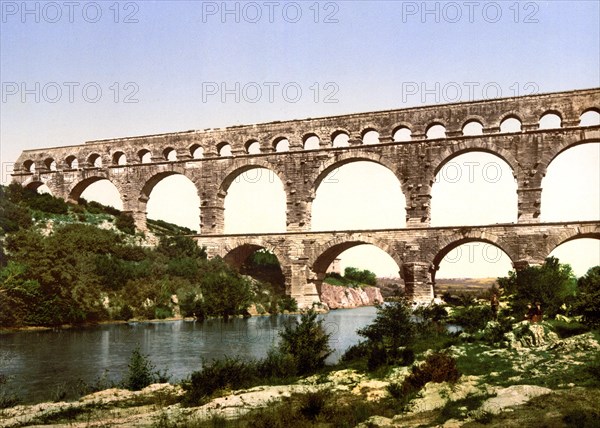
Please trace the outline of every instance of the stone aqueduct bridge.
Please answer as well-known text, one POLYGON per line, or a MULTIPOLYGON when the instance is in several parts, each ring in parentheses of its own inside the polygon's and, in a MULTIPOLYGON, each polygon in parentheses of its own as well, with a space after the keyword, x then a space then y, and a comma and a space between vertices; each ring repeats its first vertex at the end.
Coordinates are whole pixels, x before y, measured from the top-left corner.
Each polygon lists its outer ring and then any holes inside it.
POLYGON ((556 93, 301 120, 89 142, 82 145, 24 151, 16 162, 13 180, 33 189, 46 184, 54 195, 75 202, 89 185, 99 180, 109 179, 121 193, 124 210, 132 215, 140 229, 146 229, 146 206, 154 186, 169 175, 182 174, 195 184, 201 202, 200 233, 196 238, 199 244, 207 246, 210 256, 219 255, 238 265, 257 248, 265 248, 274 252, 279 259, 286 279, 286 290, 304 306, 317 299, 321 281, 330 262, 344 250, 363 243, 374 244, 388 253, 398 264, 407 292, 417 300, 431 299, 436 270, 443 257, 452 249, 466 242, 483 241, 501 248, 511 259, 515 268, 540 263, 557 245, 570 240, 585 237, 600 238, 600 222, 540 223, 542 180, 551 161, 562 152, 578 144, 600 142, 600 126, 580 126, 580 116, 590 109, 600 113, 600 88, 556 93), (518 222, 514 224, 436 228, 430 227, 430 205, 432 184, 438 171, 454 157, 471 151, 484 151, 498 156, 511 167, 518 187, 518 222), (311 232, 311 206, 319 184, 334 169, 353 161, 371 161, 385 166, 396 175, 406 198, 407 229, 387 230, 311 232), (281 179, 287 198, 287 232, 278 234, 224 235, 224 200, 230 185, 239 174, 256 167, 270 169, 281 179), (539 129, 540 118, 549 112, 560 117, 560 128, 539 129), (516 132, 501 132, 501 125, 508 117, 519 120, 522 128, 516 132), (463 136, 464 125, 474 121, 483 126, 481 135, 463 136), (427 139, 427 131, 434 125, 445 126, 445 138, 427 139), (411 140, 407 142, 394 141, 395 132, 402 127, 411 130, 411 140), (379 133, 379 144, 363 144, 365 133, 375 130, 379 133), (343 132, 349 137, 348 147, 333 147, 333 140, 343 132), (320 142, 319 149, 304 150, 304 144, 308 138, 317 136, 320 142), (220 150, 227 143, 231 148, 232 156, 219 156, 220 150), (289 151, 278 152, 282 138, 289 142, 289 151), (260 154, 249 154, 248 147, 260 143, 260 154), (194 157, 199 148, 204 152, 201 158, 194 157))

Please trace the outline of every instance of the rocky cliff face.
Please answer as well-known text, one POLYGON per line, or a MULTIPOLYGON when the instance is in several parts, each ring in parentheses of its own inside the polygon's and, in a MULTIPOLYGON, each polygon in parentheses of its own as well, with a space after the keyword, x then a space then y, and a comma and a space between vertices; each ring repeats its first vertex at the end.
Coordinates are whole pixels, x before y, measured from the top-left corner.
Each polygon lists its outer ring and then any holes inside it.
POLYGON ((331 285, 323 282, 321 290, 321 301, 331 309, 353 308, 363 306, 371 306, 384 301, 379 288, 375 287, 355 288, 331 285))

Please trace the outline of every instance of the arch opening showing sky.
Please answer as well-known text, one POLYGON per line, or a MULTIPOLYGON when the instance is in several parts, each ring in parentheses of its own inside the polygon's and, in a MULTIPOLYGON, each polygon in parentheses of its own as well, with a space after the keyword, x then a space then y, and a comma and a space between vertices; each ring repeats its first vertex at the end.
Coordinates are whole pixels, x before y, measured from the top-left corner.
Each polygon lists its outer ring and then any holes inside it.
POLYGON ((590 268, 600 264, 600 239, 580 238, 562 244, 556 247, 549 255, 558 258, 561 263, 569 263, 573 269, 574 273, 577 277, 583 276, 590 268))
POLYGON ((436 176, 431 190, 431 226, 482 225, 500 223, 517 223, 517 185, 510 167, 505 161, 493 154, 482 152, 470 152, 454 157, 444 164, 436 176))
POLYGON ((200 230, 200 199, 198 195, 196 187, 193 182, 183 175, 175 174, 164 178, 155 185, 151 192, 146 206, 148 219, 161 220, 183 226, 195 231, 200 230))
POLYGON ((312 204, 312 231, 341 230, 382 229, 404 228, 406 224, 406 201, 399 182, 395 175, 387 168, 374 162, 362 161, 356 161, 344 165, 331 171, 322 181, 317 189, 315 198, 312 204))
POLYGON ((123 210, 123 204, 120 193, 115 185, 107 179, 102 179, 91 184, 81 193, 81 197, 89 201, 94 201, 104 205, 113 207, 119 210, 123 210))
POLYGON ((225 233, 274 233, 286 231, 286 196, 283 185, 279 177, 271 170, 264 168, 253 168, 238 175, 233 181, 228 189, 225 199, 225 233))
POLYGON ((512 261, 504 251, 495 245, 485 242, 476 241, 463 244, 449 251, 442 260, 435 275, 436 280, 446 278, 494 278, 507 276, 509 271, 513 270, 512 261))
POLYGON ((542 181, 541 212, 540 218, 542 222, 583 220, 600 220, 600 143, 588 143, 572 147, 559 154, 550 164, 542 181))

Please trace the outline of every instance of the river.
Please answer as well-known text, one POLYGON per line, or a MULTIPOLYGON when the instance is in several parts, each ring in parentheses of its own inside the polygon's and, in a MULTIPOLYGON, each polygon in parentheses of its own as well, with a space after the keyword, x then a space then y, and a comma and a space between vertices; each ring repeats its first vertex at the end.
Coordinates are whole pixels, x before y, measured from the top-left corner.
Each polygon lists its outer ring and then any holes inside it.
MULTIPOLYGON (((202 361, 229 356, 240 356, 246 358, 264 358, 269 349, 277 344, 279 331, 286 319, 297 315, 280 315, 276 316, 260 316, 244 319, 236 318, 226 322, 217 318, 201 322, 185 321, 145 322, 43 331, 28 331, 0 334, 0 373, 9 377, 4 389, 14 391, 26 403, 46 401, 54 399, 60 391, 65 391, 68 397, 75 397, 76 385, 82 381, 91 384, 104 375, 108 380, 118 382, 126 374, 128 361, 132 351, 139 345, 143 353, 148 355, 157 370, 167 370, 171 383, 187 378, 192 371, 200 369, 202 361)), ((372 322, 377 311, 373 306, 353 309, 342 309, 319 315, 327 332, 331 333, 330 345, 334 351, 326 363, 336 363, 346 349, 360 340, 356 330, 372 322)))

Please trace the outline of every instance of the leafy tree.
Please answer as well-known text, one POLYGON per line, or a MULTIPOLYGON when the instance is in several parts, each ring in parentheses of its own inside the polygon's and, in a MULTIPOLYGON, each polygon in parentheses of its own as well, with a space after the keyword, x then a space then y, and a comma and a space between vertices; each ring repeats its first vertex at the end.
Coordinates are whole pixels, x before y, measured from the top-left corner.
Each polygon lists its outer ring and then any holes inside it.
POLYGON ((576 289, 576 280, 571 268, 568 264, 560 264, 558 259, 549 256, 541 266, 530 266, 516 273, 511 271, 508 277, 498 278, 499 286, 505 290, 505 294, 512 295, 512 308, 515 315, 521 317, 525 314, 527 305, 539 301, 545 316, 553 316, 561 311, 561 305, 572 303, 576 289))
POLYGON ((256 251, 249 256, 247 263, 257 266, 264 267, 280 267, 279 261, 275 255, 269 251, 263 249, 256 251))
POLYGON ((357 333, 372 342, 377 342, 383 344, 386 349, 396 349, 402 346, 407 346, 413 343, 416 335, 416 328, 415 324, 411 318, 412 314, 410 307, 404 299, 377 306, 377 314, 375 320, 369 325, 357 331, 357 333))
POLYGON ((252 297, 251 284, 247 278, 243 277, 221 261, 220 263, 220 269, 206 274, 201 279, 201 286, 204 304, 207 313, 221 316, 227 319, 231 316, 245 313, 248 306, 250 305, 252 297))
POLYGON ((344 276, 347 280, 354 281, 364 284, 372 285, 376 285, 376 274, 368 270, 362 270, 352 267, 347 267, 344 272, 344 276))
POLYGON ((195 280, 198 276, 200 271, 198 263, 198 259, 189 257, 183 257, 181 258, 170 259, 167 266, 167 271, 169 275, 173 276, 177 276, 187 278, 190 280, 195 280))
POLYGON ((326 333, 322 325, 322 320, 316 320, 317 315, 313 310, 309 310, 301 315, 299 323, 288 322, 280 333, 281 342, 279 346, 282 353, 291 355, 295 361, 298 374, 302 375, 313 372, 318 369, 324 366, 325 359, 330 355, 332 351, 329 345, 330 333, 326 333))
POLYGON ((25 274, 26 270, 24 266, 11 261, 4 268, 0 269, 0 326, 21 326, 27 324, 27 316, 31 307, 35 307, 39 299, 39 285, 36 281, 28 280, 25 274))
POLYGON ((414 362, 414 352, 409 347, 414 341, 416 334, 416 323, 411 319, 412 314, 410 306, 403 298, 398 300, 377 306, 377 316, 371 324, 357 331, 358 334, 366 338, 367 342, 360 343, 348 350, 344 358, 349 360, 357 357, 368 356, 367 366, 370 371, 382 365, 392 363, 405 365, 414 362))
POLYGON ((583 321, 587 324, 594 327, 600 326, 600 266, 596 266, 589 269, 586 274, 578 280, 577 287, 578 292, 574 304, 574 312, 583 316, 583 321))

